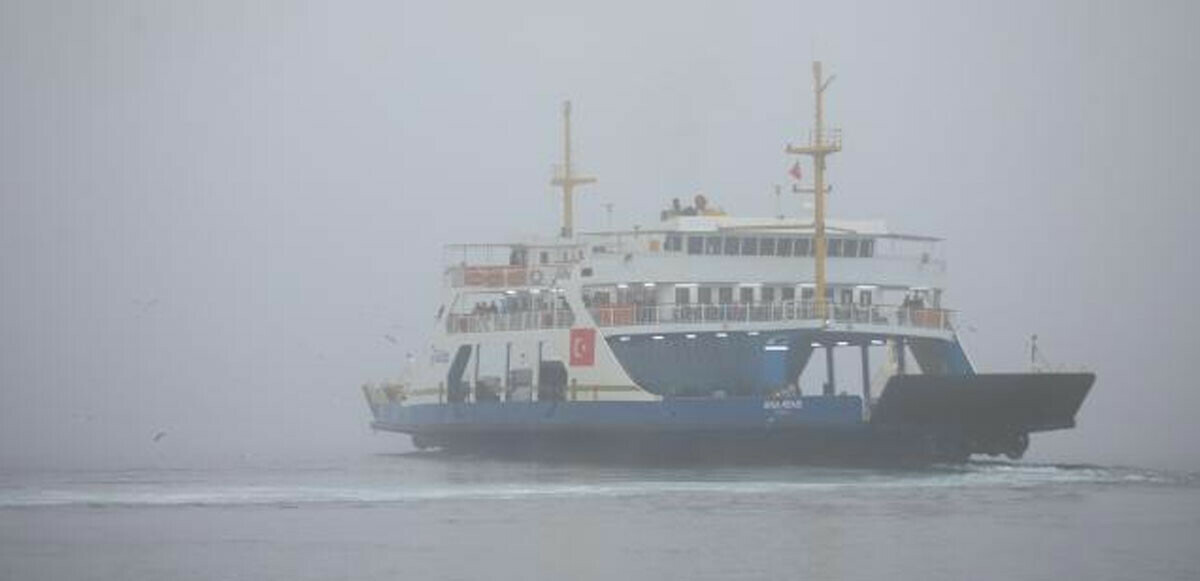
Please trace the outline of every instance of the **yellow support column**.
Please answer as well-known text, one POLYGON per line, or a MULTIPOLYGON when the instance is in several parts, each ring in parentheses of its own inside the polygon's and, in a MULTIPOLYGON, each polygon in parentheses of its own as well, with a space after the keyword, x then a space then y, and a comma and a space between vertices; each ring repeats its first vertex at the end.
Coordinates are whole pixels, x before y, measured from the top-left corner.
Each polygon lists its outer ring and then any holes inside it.
POLYGON ((817 316, 823 319, 827 317, 826 289, 827 285, 826 269, 827 255, 827 245, 825 219, 825 208, 827 189, 825 185, 825 157, 840 150, 841 146, 840 136, 835 133, 827 135, 824 127, 823 114, 823 93, 834 77, 822 80, 822 67, 820 61, 815 61, 812 66, 815 103, 815 126, 814 131, 807 145, 796 147, 789 144, 785 150, 788 154, 809 156, 813 158, 814 170, 814 222, 815 294, 814 298, 817 316))
POLYGON ((563 164, 561 169, 551 183, 562 188, 563 194, 563 211, 561 237, 566 238, 573 238, 573 191, 575 186, 592 183, 596 181, 594 177, 578 176, 574 175, 572 164, 570 116, 571 112, 571 102, 566 100, 563 104, 563 125, 564 137, 563 164))

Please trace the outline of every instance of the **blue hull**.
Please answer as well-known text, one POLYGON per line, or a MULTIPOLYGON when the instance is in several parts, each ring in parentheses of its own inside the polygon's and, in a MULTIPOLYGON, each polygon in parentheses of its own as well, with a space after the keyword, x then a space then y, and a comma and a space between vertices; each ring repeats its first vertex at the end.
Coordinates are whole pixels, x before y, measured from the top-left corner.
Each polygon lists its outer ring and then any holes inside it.
POLYGON ((562 402, 389 405, 378 408, 374 428, 410 434, 416 446, 485 454, 489 456, 665 462, 716 462, 720 463, 800 461, 806 462, 955 461, 965 459, 960 450, 939 448, 938 442, 923 431, 887 429, 863 421, 861 399, 856 396, 815 396, 784 400, 773 400, 754 397, 698 400, 674 399, 657 402, 562 402))
POLYGON ((578 401, 494 402, 404 405, 396 402, 373 406, 374 428, 410 434, 416 446, 480 452, 500 456, 610 457, 662 461, 694 460, 728 462, 741 460, 862 461, 963 461, 973 453, 1018 457, 1026 451, 1029 433, 1074 427, 1075 415, 1096 378, 1091 374, 980 374, 953 376, 896 376, 890 380, 867 422, 863 418, 861 397, 838 395, 775 399, 752 396, 721 398, 669 398, 655 402, 582 402, 578 401))
POLYGON ((774 400, 752 397, 721 399, 670 399, 659 402, 583 402, 575 401, 539 402, 490 402, 443 404, 390 405, 379 409, 375 425, 380 429, 416 434, 432 430, 537 431, 569 428, 584 430, 636 429, 660 431, 699 429, 764 429, 795 426, 852 429, 863 427, 861 398, 854 396, 815 396, 785 400, 774 400))

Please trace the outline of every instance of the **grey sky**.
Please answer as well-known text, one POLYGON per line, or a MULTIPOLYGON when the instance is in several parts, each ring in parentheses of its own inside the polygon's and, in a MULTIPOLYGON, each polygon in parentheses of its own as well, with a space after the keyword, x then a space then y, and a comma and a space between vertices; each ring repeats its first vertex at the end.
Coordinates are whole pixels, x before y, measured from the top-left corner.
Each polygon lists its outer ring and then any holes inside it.
POLYGON ((1197 261, 1190 232, 1197 219, 1200 62, 1196 2, 779 3, 590 3, 22 2, 0 1, 0 465, 86 465, 347 453, 404 448, 400 437, 371 437, 357 385, 399 373, 406 351, 422 351, 436 305, 441 244, 554 232, 559 207, 547 180, 559 146, 559 102, 574 99, 579 163, 602 180, 581 195, 578 220, 585 229, 603 224, 602 203, 614 202, 617 225, 652 224, 666 199, 701 192, 736 214, 772 213, 771 185, 787 179, 783 146, 810 126, 809 61, 819 57, 837 78, 830 91, 829 118, 845 132, 845 150, 831 161, 832 214, 844 218, 885 218, 895 230, 946 236, 951 273, 948 299, 978 330, 964 335, 976 364, 987 370, 1020 369, 1027 335, 1035 331, 1052 362, 1095 369, 1100 378, 1075 431, 1036 438, 1033 453, 1048 458, 1200 469, 1200 394, 1195 382, 1197 261))

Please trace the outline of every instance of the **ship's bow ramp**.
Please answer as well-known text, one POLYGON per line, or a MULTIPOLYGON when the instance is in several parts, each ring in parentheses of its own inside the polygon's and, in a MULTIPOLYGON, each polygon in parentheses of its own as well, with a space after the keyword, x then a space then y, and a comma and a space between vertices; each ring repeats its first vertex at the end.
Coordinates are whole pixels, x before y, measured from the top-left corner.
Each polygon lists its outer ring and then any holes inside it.
POLYGON ((1075 416, 1095 380, 1093 373, 1026 373, 1016 374, 929 375, 896 375, 889 380, 871 415, 872 424, 885 427, 916 427, 963 434, 974 443, 975 451, 990 452, 993 445, 1004 447, 998 451, 1007 453, 1013 445, 1012 438, 1026 438, 1027 433, 1072 428, 1075 424, 1075 416))

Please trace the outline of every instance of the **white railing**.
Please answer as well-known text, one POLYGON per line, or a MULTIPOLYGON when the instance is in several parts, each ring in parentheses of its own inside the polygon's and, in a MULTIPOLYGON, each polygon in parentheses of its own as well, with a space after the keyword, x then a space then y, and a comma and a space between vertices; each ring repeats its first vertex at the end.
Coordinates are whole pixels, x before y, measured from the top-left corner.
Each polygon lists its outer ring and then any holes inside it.
POLYGON ((447 314, 446 327, 447 333, 468 333, 514 331, 560 328, 566 328, 574 325, 575 317, 571 311, 564 309, 556 310, 526 311, 503 313, 447 314))
POLYGON ((611 305, 590 307, 589 311, 598 326, 604 327, 648 325, 722 323, 739 322, 816 321, 826 320, 838 324, 853 324, 953 330, 952 310, 908 306, 864 305, 853 303, 826 303, 824 314, 818 312, 818 303, 812 300, 764 303, 742 303, 711 305, 690 304, 686 305, 670 304, 648 306, 642 305, 611 305))
POLYGON ((819 134, 813 130, 809 130, 807 136, 807 147, 814 148, 819 146, 832 147, 840 149, 842 145, 842 130, 839 128, 824 128, 819 134))

